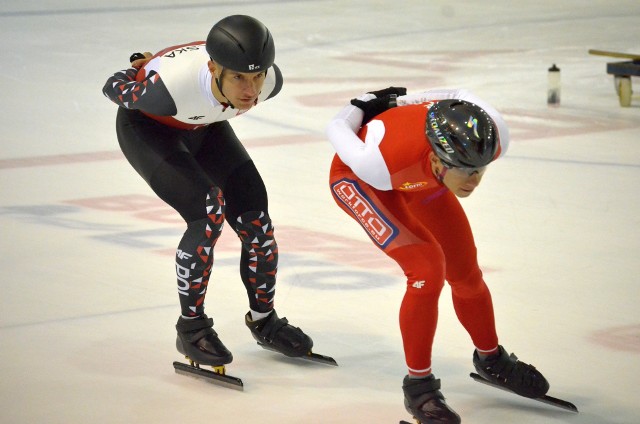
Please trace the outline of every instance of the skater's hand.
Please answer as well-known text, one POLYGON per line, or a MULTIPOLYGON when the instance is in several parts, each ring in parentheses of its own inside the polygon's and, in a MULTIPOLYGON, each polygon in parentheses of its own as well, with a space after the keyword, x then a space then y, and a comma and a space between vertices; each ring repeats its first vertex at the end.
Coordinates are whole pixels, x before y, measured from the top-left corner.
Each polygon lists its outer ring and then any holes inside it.
POLYGON ((397 106, 396 99, 398 94, 388 94, 368 101, 364 101, 357 99, 352 99, 351 104, 363 110, 364 114, 361 126, 365 125, 376 116, 389 109, 397 106))
POLYGON ((139 53, 133 53, 130 57, 129 59, 132 67, 139 69, 147 63, 153 55, 153 54, 149 52, 141 53, 137 52, 139 53))
POLYGON ((380 98, 391 94, 395 94, 397 96, 401 96, 406 95, 407 89, 403 87, 394 87, 392 86, 387 88, 375 91, 369 91, 368 93, 375 95, 378 98, 380 98))

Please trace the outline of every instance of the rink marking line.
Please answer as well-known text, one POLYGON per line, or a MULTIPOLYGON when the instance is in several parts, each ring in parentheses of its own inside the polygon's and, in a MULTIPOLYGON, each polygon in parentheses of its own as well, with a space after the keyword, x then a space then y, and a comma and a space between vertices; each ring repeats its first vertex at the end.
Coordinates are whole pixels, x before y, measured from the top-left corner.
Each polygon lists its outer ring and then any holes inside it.
POLYGON ((26 157, 11 159, 6 159, 0 160, 0 170, 5 169, 25 168, 68 164, 75 163, 83 163, 101 161, 116 160, 125 159, 121 151, 100 151, 98 152, 80 153, 43 156, 26 157))
POLYGON ((99 318, 134 313, 171 308, 175 308, 175 304, 160 305, 131 309, 107 312, 92 314, 59 318, 53 318, 48 320, 34 321, 25 323, 11 324, 0 326, 0 331, 18 328, 29 327, 62 323, 82 320, 99 318))
MULTIPOLYGON (((52 166, 78 163, 101 162, 113 160, 124 160, 123 154, 119 151, 105 151, 84 153, 29 157, 16 158, 12 159, 0 159, 0 170, 52 166)), ((523 160, 579 165, 630 168, 640 168, 640 164, 631 164, 608 162, 599 162, 549 158, 514 156, 506 155, 503 159, 523 160)), ((270 144, 266 143, 259 146, 264 147, 271 147, 283 144, 296 144, 294 143, 278 143, 270 144)))
POLYGON ((509 156, 508 154, 500 160, 508 159, 543 162, 550 163, 566 164, 575 165, 598 166, 609 167, 632 168, 640 168, 640 164, 617 163, 611 162, 603 162, 585 161, 566 159, 560 159, 539 157, 509 156))
MULTIPOLYGON (((61 165, 77 163, 83 163, 107 161, 112 160, 121 160, 125 159, 121 151, 115 150, 113 151, 103 151, 43 156, 36 156, 6 159, 0 159, 0 170, 61 165)), ((262 147, 272 147, 284 145, 290 145, 311 143, 318 142, 325 142, 321 136, 305 135, 287 135, 287 136, 247 139, 241 143, 246 147, 252 149, 262 147)))
MULTIPOLYGON (((224 3, 193 3, 178 5, 135 6, 117 7, 84 8, 64 9, 22 10, 18 11, 0 12, 0 18, 5 17, 49 16, 58 15, 75 15, 80 14, 85 15, 98 14, 142 12, 154 11, 181 10, 218 7, 223 6, 237 6, 237 2, 229 1, 224 3)), ((243 5, 259 4, 257 5, 292 3, 304 2, 305 0, 258 0, 251 2, 244 2, 243 5)), ((314 0, 307 0, 306 1, 311 2, 314 0)))

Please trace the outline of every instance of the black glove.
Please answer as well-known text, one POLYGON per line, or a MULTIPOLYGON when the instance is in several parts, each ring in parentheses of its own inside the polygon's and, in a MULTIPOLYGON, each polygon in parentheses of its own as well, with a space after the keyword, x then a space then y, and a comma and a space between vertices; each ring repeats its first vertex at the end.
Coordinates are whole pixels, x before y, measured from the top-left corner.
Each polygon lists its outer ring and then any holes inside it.
POLYGON ((406 95, 407 89, 403 87, 392 87, 394 86, 380 90, 367 92, 374 95, 378 98, 383 97, 390 94, 394 94, 398 96, 406 95))
POLYGON ((352 99, 350 103, 364 111, 364 115, 361 126, 365 125, 372 119, 379 114, 389 109, 397 106, 396 100, 397 96, 396 94, 387 94, 382 97, 375 98, 368 101, 364 101, 357 99, 352 99))
POLYGON ((145 59, 145 58, 144 54, 138 52, 132 54, 129 59, 130 63, 135 61, 136 60, 141 59, 145 59))

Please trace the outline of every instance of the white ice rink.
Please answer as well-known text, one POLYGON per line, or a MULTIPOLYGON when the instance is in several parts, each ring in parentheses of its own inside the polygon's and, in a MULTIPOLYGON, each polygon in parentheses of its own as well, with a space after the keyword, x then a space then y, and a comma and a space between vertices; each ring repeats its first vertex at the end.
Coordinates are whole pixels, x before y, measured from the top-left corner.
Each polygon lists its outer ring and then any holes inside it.
MULTIPOLYGON (((281 424, 396 423, 409 417, 402 404, 401 381, 406 372, 397 320, 405 280, 392 262, 374 248, 363 231, 334 204, 327 187, 332 148, 323 135, 326 123, 349 99, 365 91, 401 84, 411 91, 441 87, 465 87, 502 111, 512 131, 512 144, 507 156, 491 166, 478 190, 463 202, 474 228, 481 264, 493 295, 501 344, 535 365, 551 380, 550 394, 574 402, 581 411, 576 415, 475 383, 470 379, 472 343, 454 316, 448 289, 442 293, 433 364, 449 403, 467 423, 519 423, 635 424, 640 422, 640 265, 640 97, 635 95, 629 108, 620 107, 605 63, 619 59, 588 55, 588 48, 640 53, 640 4, 639 0, 355 1, 157 1, 3 0, 0 4, 1 73, 0 218, 2 233, 0 316, 0 423, 5 424, 116 424, 258 423, 281 424), (175 374, 171 362, 181 359, 174 346, 178 303, 172 258, 183 227, 177 215, 157 199, 119 152, 114 125, 116 106, 101 95, 102 85, 113 72, 127 67, 129 54, 204 39, 212 24, 227 14, 251 14, 267 24, 274 36, 285 85, 279 96, 231 122, 251 153, 267 185, 280 251, 277 310, 313 337, 316 352, 335 357, 340 367, 301 363, 258 348, 242 321, 248 305, 238 274, 239 245, 228 227, 219 244, 206 307, 235 359, 227 371, 245 381, 244 393, 175 374), (547 69, 555 62, 562 71, 561 107, 546 105, 547 69)), ((632 79, 640 93, 640 78, 632 79)))

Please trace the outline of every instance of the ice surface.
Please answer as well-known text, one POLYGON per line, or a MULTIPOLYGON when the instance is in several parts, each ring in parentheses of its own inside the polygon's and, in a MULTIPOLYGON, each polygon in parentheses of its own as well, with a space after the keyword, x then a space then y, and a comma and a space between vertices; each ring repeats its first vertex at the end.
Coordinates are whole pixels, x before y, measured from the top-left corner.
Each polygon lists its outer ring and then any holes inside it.
POLYGON ((488 171, 479 190, 463 202, 474 228, 482 266, 493 295, 501 342, 526 362, 534 363, 551 380, 551 395, 573 401, 582 412, 576 416, 477 384, 470 380, 472 344, 454 316, 448 291, 443 292, 433 365, 450 405, 469 423, 547 423, 630 424, 640 421, 637 382, 640 375, 639 246, 640 208, 640 98, 634 97, 630 108, 620 108, 605 57, 588 55, 588 48, 640 53, 640 2, 634 1, 363 1, 259 1, 191 2, 114 0, 106 3, 43 1, 0 3, 1 67, 0 222, 2 226, 0 321, 0 423, 272 423, 276 424, 393 423, 406 418, 400 387, 405 368, 396 316, 405 285, 401 273, 333 203, 327 185, 332 150, 323 133, 326 123, 350 98, 369 90, 400 84, 412 91, 441 87, 465 87, 503 111, 512 133, 511 151, 488 171), (269 26, 286 83, 280 95, 231 123, 248 148, 267 185, 281 253, 277 299, 278 312, 313 336, 317 353, 333 356, 341 366, 334 368, 291 360, 258 348, 242 322, 248 305, 237 271, 239 246, 228 228, 217 249, 214 275, 206 307, 235 359, 228 372, 245 380, 245 392, 229 390, 175 374, 171 362, 180 358, 173 346, 178 308, 172 255, 183 228, 176 214, 159 202, 119 153, 114 128, 115 106, 100 93, 109 74, 126 67, 130 53, 202 39, 216 20, 235 13, 254 15, 269 26), (546 107, 547 70, 554 62, 561 69, 562 96, 559 108, 546 107))

